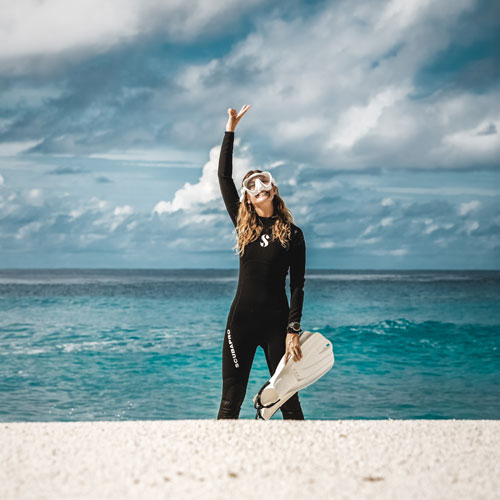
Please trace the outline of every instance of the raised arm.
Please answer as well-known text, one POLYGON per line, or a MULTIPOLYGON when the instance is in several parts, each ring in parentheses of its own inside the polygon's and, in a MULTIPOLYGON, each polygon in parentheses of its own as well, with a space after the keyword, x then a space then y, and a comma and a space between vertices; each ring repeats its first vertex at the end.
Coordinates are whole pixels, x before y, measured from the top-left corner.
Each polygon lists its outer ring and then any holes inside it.
POLYGON ((218 173, 219 185, 226 208, 235 227, 237 224, 237 217, 239 205, 239 198, 237 190, 232 177, 232 163, 234 136, 234 131, 226 131, 224 135, 219 158, 218 173))
POLYGON ((218 170, 218 175, 219 183, 223 199, 227 210, 235 227, 237 224, 237 217, 239 206, 239 196, 236 187, 232 178, 232 164, 234 137, 234 130, 244 114, 245 114, 252 105, 244 105, 239 112, 232 108, 227 108, 228 120, 226 125, 226 129, 220 152, 218 170))
POLYGON ((306 264, 306 248, 305 241, 302 230, 298 227, 293 230, 297 232, 293 236, 290 250, 291 254, 290 269, 290 303, 288 323, 296 321, 300 323, 302 315, 304 296, 305 270, 306 264))

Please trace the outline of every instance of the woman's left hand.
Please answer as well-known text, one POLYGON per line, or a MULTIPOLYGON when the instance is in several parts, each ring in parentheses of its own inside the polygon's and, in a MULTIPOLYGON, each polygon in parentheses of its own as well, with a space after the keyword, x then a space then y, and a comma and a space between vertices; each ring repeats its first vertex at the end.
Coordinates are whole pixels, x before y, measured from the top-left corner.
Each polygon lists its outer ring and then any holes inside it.
POLYGON ((299 334, 293 333, 287 333, 286 338, 286 344, 285 363, 288 361, 289 355, 292 357, 293 361, 299 361, 302 357, 302 353, 299 340, 299 334))

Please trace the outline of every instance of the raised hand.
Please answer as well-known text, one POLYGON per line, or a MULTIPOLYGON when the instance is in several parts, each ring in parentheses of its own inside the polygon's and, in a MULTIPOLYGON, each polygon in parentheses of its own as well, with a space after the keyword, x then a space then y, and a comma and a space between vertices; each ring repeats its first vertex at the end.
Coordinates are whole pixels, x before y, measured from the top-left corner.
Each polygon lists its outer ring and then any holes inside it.
POLYGON ((244 105, 239 112, 232 108, 228 108, 227 112, 229 116, 228 121, 226 125, 226 131, 234 132, 236 127, 243 115, 247 112, 251 105, 244 105))

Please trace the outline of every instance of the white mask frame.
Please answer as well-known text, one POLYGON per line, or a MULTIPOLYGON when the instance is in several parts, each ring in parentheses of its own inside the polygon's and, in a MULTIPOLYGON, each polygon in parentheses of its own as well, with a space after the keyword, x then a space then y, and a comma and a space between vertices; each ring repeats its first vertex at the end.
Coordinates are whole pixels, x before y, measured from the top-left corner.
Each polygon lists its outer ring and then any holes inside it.
POLYGON ((273 185, 276 186, 276 183, 272 175, 268 170, 263 172, 257 172, 253 174, 246 178, 243 185, 240 190, 241 195, 240 198, 240 203, 244 198, 245 191, 253 196, 257 196, 262 190, 269 191, 272 189, 273 185), (253 190, 246 187, 249 181, 255 177, 255 187, 253 190), (268 176, 270 180, 268 183, 263 182, 259 177, 264 175, 268 176))

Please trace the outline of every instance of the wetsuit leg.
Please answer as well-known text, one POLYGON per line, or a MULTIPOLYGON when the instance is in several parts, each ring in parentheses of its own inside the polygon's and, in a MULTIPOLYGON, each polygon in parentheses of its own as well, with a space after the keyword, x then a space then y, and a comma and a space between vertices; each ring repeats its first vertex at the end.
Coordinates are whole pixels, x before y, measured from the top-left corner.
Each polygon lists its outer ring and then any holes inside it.
MULTIPOLYGON (((282 333, 285 329, 277 329, 271 334, 267 336, 267 341, 262 344, 265 354, 269 370, 271 376, 273 375, 278 365, 286 350, 285 339, 286 341, 286 333, 282 333)), ((284 419, 305 420, 297 392, 286 402, 280 407, 284 419)), ((290 358, 287 362, 294 362, 290 358)))
POLYGON ((253 332, 246 329, 243 324, 233 321, 228 321, 225 333, 222 352, 222 374, 223 380, 222 395, 217 419, 238 419, 242 403, 245 397, 248 381, 257 346, 253 332))

